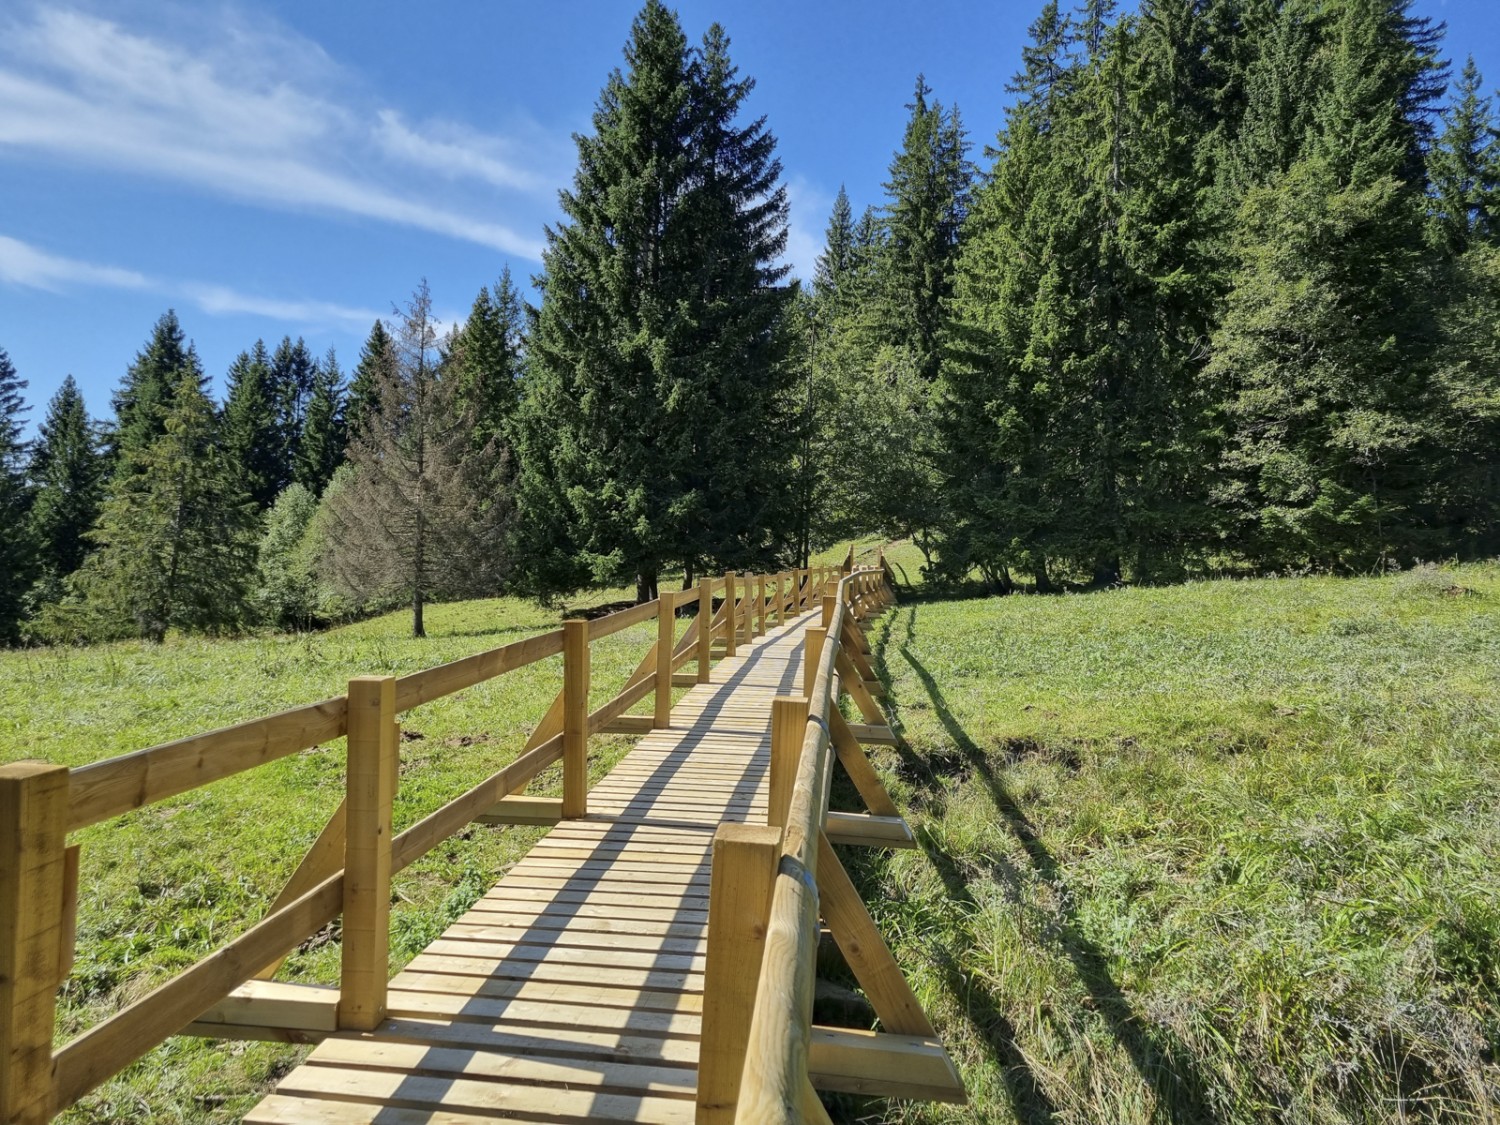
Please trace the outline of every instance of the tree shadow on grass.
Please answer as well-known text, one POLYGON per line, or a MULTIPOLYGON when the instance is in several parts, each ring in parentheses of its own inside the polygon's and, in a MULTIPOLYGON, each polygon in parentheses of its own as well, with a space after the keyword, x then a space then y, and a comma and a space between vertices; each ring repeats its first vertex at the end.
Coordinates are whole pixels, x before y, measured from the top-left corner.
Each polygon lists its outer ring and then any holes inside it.
MULTIPOLYGON (((1059 944, 1074 966, 1094 1005, 1155 1097, 1160 1115, 1175 1125, 1194 1125, 1215 1120, 1204 1081, 1185 1049, 1174 1043, 1161 1044, 1146 1031, 1109 971, 1105 955, 1084 935, 1075 915, 1065 905, 1060 908, 1059 944)), ((994 805, 1016 837, 1038 875, 1055 886, 1065 886, 1062 868, 980 747, 957 720, 936 681, 909 646, 915 634, 915 606, 907 609, 906 635, 899 652, 921 682, 936 716, 971 771, 985 786, 994 805)), ((923 847, 952 897, 961 902, 974 903, 963 869, 941 850, 922 838, 923 847)), ((901 736, 897 750, 911 777, 930 776, 935 791, 942 788, 924 761, 901 736)), ((880 675, 889 683, 885 655, 890 629, 881 638, 876 662, 880 675)), ((1002 1065, 1009 1066, 1009 1057, 1017 1053, 1009 1041, 997 1055, 1002 1065)))

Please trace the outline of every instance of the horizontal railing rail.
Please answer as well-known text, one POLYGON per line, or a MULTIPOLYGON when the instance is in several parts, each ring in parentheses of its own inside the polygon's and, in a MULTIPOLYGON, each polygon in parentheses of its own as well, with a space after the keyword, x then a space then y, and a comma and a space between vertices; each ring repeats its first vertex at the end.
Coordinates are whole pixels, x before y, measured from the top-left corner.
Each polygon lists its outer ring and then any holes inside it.
POLYGON ((819 606, 819 592, 836 570, 814 568, 753 575, 728 574, 597 619, 564 622, 563 627, 409 675, 354 678, 347 694, 72 769, 29 760, 0 767, 0 1122, 30 1125, 68 1107, 251 980, 271 978, 291 951, 337 918, 343 918, 338 1027, 368 1031, 383 1019, 388 975, 390 878, 475 821, 506 823, 505 805, 551 764, 563 761, 563 793, 556 806, 558 819, 587 815, 587 739, 602 732, 668 727, 677 669, 697 661, 693 682, 708 682, 713 657, 819 606), (67 843, 69 834, 341 737, 348 746, 347 794, 264 917, 218 949, 59 1048, 53 1048, 57 993, 70 972, 76 935, 78 845, 67 843), (563 686, 515 760, 397 834, 391 822, 399 760, 399 714, 560 654, 563 659, 563 686), (591 643, 653 620, 658 621, 657 638, 616 695, 590 710, 591 643), (626 712, 654 692, 653 715, 631 719, 626 712), (697 611, 679 638, 678 613, 696 602, 697 611))

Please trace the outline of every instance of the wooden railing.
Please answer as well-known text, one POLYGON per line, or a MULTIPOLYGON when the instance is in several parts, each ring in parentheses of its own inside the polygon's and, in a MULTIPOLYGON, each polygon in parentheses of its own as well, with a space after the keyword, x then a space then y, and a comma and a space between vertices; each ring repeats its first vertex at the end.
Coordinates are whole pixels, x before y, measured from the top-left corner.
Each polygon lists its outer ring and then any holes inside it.
POLYGON ((860 743, 893 741, 874 693, 879 691, 859 621, 894 602, 893 574, 881 551, 874 564, 854 570, 852 548, 844 576, 823 592, 821 625, 807 628, 804 696, 775 699, 772 718, 770 796, 766 827, 726 824, 717 831, 713 853, 704 1008, 697 1095, 697 1122, 745 1125, 830 1121, 815 1089, 963 1102, 963 1084, 831 845, 830 835, 844 842, 903 847, 892 834, 836 832, 833 824, 902 822, 860 743), (825 923, 880 1021, 883 1033, 813 1026, 813 1005, 820 918, 825 923), (829 796, 835 761, 843 766, 872 816, 829 813, 829 796), (846 694, 859 709, 864 723, 846 720, 838 702, 846 694))
POLYGON ((712 658, 812 608, 834 569, 813 568, 768 575, 728 575, 592 621, 568 621, 559 629, 406 676, 363 676, 350 680, 348 694, 78 768, 28 761, 0 766, 0 1124, 44 1122, 175 1033, 205 1030, 195 1022, 248 982, 269 980, 296 946, 342 915, 341 973, 334 1019, 336 1028, 370 1030, 384 1017, 389 966, 389 910, 391 877, 473 822, 546 824, 587 814, 588 738, 602 732, 641 732, 670 725, 673 686, 708 681, 712 658), (76 930, 79 845, 68 843, 68 834, 343 736, 348 744, 346 797, 262 919, 225 945, 55 1050, 56 994, 71 970, 76 930), (564 686, 515 761, 395 836, 392 813, 399 764, 399 713, 561 653, 564 686), (590 712, 591 642, 654 619, 658 638, 616 696, 590 712), (561 759, 564 791, 560 799, 521 795, 533 778, 561 759), (680 638, 676 635, 677 612, 695 601, 697 612, 680 638), (652 715, 628 716, 629 709, 654 692, 652 715))

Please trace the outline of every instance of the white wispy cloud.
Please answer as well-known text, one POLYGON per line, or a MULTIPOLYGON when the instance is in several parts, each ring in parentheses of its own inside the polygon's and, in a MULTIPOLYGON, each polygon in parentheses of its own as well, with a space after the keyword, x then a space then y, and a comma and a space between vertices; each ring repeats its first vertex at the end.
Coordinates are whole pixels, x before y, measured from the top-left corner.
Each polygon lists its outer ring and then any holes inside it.
POLYGON ((85 262, 53 254, 13 238, 0 235, 0 281, 22 286, 57 292, 71 284, 135 290, 152 288, 150 281, 143 275, 135 271, 85 262))
POLYGON ((88 287, 155 292, 173 299, 184 299, 212 315, 246 314, 310 325, 337 325, 364 329, 380 315, 379 311, 314 300, 276 298, 246 293, 223 285, 193 281, 155 279, 133 270, 61 256, 8 236, 0 235, 0 282, 55 292, 77 287, 88 287))
MULTIPOLYGON (((338 68, 317 46, 283 31, 248 26, 227 10, 217 14, 209 36, 198 42, 139 31, 79 10, 37 8, 28 19, 0 20, 0 144, 89 167, 117 170, 184 183, 207 192, 262 206, 331 212, 421 229, 539 261, 542 241, 479 214, 498 205, 493 198, 473 202, 430 190, 433 184, 473 178, 495 189, 539 193, 547 186, 515 142, 455 123, 429 122, 414 131, 393 111, 366 110, 327 91, 346 82, 338 68)), ((192 37, 193 19, 174 31, 192 37)), ((547 151, 537 161, 551 165, 556 155, 547 151)))

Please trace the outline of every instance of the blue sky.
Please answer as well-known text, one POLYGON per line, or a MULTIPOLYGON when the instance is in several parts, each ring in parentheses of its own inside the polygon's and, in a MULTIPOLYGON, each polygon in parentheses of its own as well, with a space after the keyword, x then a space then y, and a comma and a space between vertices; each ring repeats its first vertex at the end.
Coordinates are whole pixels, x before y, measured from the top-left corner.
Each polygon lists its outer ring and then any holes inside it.
MULTIPOLYGON (((549 4, 481 2, 422 5, 384 0, 345 4, 241 0, 229 4, 136 0, 74 5, 0 1, 0 341, 29 385, 33 427, 63 376, 73 372, 96 416, 163 310, 174 306, 217 386, 234 355, 261 337, 304 336, 316 354, 335 346, 347 371, 371 325, 426 276, 439 316, 457 318, 506 264, 522 283, 538 269, 543 225, 557 217, 556 194, 573 173, 572 132, 588 129, 593 103, 627 36, 636 4, 578 0, 549 4)), ((959 104, 977 148, 994 137, 1005 102, 1004 87, 1041 0, 980 4, 763 2, 677 4, 690 40, 718 18, 730 32, 734 61, 759 82, 749 109, 766 115, 778 140, 793 211, 789 258, 800 274, 810 273, 834 193, 845 182, 857 208, 877 201, 918 71, 925 73, 939 101, 959 104)), ((1492 91, 1500 81, 1500 4, 1492 0, 1418 0, 1416 11, 1447 21, 1449 55, 1474 53, 1492 91)))

